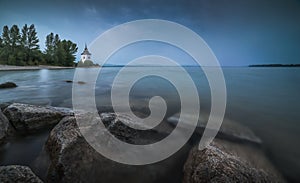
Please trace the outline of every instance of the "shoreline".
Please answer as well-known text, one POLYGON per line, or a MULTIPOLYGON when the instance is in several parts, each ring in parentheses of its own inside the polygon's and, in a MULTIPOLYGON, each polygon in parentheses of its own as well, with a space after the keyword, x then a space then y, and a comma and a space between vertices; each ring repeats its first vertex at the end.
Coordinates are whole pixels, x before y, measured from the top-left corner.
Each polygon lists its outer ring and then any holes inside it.
POLYGON ((51 70, 60 69, 74 69, 75 67, 56 66, 41 65, 37 66, 20 66, 4 65, 0 65, 0 71, 14 71, 31 70, 36 70, 47 69, 51 70))

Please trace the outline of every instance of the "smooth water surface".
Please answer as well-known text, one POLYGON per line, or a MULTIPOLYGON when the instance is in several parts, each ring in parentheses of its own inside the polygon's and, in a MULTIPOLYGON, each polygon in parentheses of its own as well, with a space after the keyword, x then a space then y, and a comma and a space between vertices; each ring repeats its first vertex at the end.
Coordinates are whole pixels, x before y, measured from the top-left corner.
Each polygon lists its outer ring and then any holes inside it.
MULTIPOLYGON (((263 141, 263 146, 266 151, 268 156, 282 173, 290 180, 296 180, 300 181, 300 141, 300 68, 259 68, 237 67, 225 67, 223 70, 227 87, 227 107, 225 117, 239 122, 251 128, 263 141)), ((47 70, 25 71, 0 71, 0 83, 10 81, 15 82, 18 86, 17 88, 0 90, 0 103, 7 102, 18 102, 67 107, 72 107, 72 85, 80 85, 76 82, 70 84, 64 81, 73 79, 75 69, 68 69, 66 70, 47 70)), ((156 77, 147 77, 138 81, 131 90, 130 96, 130 100, 132 108, 147 108, 149 99, 153 96, 161 96, 167 101, 168 109, 167 116, 180 111, 180 103, 179 96, 174 86, 164 79, 156 77)), ((111 105, 110 98, 110 91, 115 75, 119 71, 120 67, 103 67, 96 83, 96 98, 97 106, 102 107, 108 107, 111 105)), ((185 67, 193 79, 199 92, 201 104, 201 110, 209 111, 210 105, 210 93, 208 84, 205 76, 201 69, 194 67, 185 67)), ((128 76, 140 72, 151 69, 161 70, 161 72, 167 72, 173 77, 179 80, 183 78, 170 67, 133 67, 129 69, 128 76)), ((97 72, 97 69, 82 69, 82 72, 86 72, 88 78, 89 73, 93 72, 97 72)), ((120 83, 115 87, 121 90, 127 84, 125 83, 120 83)), ((190 90, 183 80, 181 87, 186 87, 186 92, 190 90)), ((32 145, 28 140, 24 140, 23 146, 32 145)), ((34 141, 34 144, 43 144, 44 141, 34 141)), ((90 84, 87 79, 82 86, 90 84)), ((0 165, 7 161, 2 159, 0 165)), ((24 152, 22 157, 26 157, 26 152, 24 152)), ((86 97, 84 91, 81 96, 86 97)))

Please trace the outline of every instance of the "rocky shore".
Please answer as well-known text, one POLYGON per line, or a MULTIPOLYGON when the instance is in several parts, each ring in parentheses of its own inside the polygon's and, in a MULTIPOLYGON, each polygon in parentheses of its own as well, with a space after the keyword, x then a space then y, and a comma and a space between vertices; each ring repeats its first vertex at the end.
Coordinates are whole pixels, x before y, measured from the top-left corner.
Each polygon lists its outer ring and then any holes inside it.
MULTIPOLYGON (((79 182, 161 182, 182 182, 187 183, 210 182, 285 182, 281 175, 266 157, 261 147, 261 140, 249 129, 233 121, 225 120, 219 133, 213 142, 205 149, 201 151, 197 149, 197 140, 192 139, 179 151, 167 159, 157 163, 140 166, 133 166, 121 164, 107 159, 93 149, 86 141, 80 131, 75 118, 74 113, 71 109, 46 106, 39 106, 16 103, 0 105, 0 142, 2 145, 9 142, 9 138, 17 134, 35 133, 44 128, 53 128, 44 146, 44 153, 50 160, 46 177, 41 178, 37 177, 29 167, 17 165, 0 166, 0 182, 70 182, 74 183, 79 182)), ((123 124, 135 121, 125 114, 105 113, 101 113, 100 117, 109 132, 119 139, 128 143, 135 144, 147 144, 152 143, 167 136, 168 132, 172 131, 178 119, 178 113, 158 127, 145 132, 141 130, 136 130, 123 124)), ((202 134, 205 122, 205 119, 201 119, 193 137, 197 139, 202 134)), ((87 118, 88 113, 83 112, 75 117, 87 118)), ((85 130, 94 130, 93 124, 85 126, 85 130)), ((109 144, 109 139, 104 139, 109 144)))

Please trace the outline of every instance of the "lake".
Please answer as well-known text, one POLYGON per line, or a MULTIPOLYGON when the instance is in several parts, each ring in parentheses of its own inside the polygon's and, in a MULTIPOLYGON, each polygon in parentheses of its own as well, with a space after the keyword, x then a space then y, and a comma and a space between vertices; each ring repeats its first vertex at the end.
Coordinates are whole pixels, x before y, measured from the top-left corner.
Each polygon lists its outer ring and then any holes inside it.
MULTIPOLYGON (((263 141, 263 147, 269 158, 280 171, 291 181, 300 181, 300 72, 300 68, 270 68, 264 67, 260 68, 238 67, 224 67, 223 70, 225 78, 227 90, 227 105, 225 117, 243 124, 252 129, 263 141)), ((64 107, 72 107, 72 84, 65 81, 73 79, 75 69, 66 69, 64 70, 46 70, 24 71, 0 71, 0 83, 10 81, 15 82, 18 86, 17 88, 0 90, 0 103, 7 102, 18 102, 43 105, 48 105, 64 107)), ((172 84, 166 80, 158 77, 153 76, 141 79, 134 85, 130 92, 129 100, 132 108, 143 109, 147 110, 148 103, 150 98, 157 95, 163 97, 166 101, 168 107, 167 112, 167 117, 179 111, 180 109, 180 99, 176 90, 172 84)), ((9 146, 19 150, 12 154, 6 153, 5 147, 0 148, 1 158, 0 164, 10 164, 17 163, 30 165, 37 155, 27 150, 22 152, 25 146, 33 149, 40 148, 46 139, 46 135, 36 135, 41 138, 32 142, 31 137, 27 137, 22 141, 12 142, 9 146)), ((96 85, 95 91, 97 107, 106 110, 111 110, 110 90, 114 79, 121 67, 103 67, 99 76, 96 85)), ((185 68, 192 78, 198 90, 201 103, 201 110, 208 111, 210 107, 210 93, 209 86, 204 73, 199 67, 186 67, 185 68)), ((180 75, 170 67, 129 67, 128 76, 149 70, 157 70, 168 74, 178 80, 183 79, 180 75)), ((114 85, 120 92, 126 83, 118 83, 114 85)), ((80 69, 87 74, 98 71, 97 69, 80 69)), ((181 87, 188 87, 183 80, 181 87)), ((81 85, 89 84, 88 81, 83 81, 87 83, 81 85)), ((86 97, 85 92, 81 96, 86 97)))

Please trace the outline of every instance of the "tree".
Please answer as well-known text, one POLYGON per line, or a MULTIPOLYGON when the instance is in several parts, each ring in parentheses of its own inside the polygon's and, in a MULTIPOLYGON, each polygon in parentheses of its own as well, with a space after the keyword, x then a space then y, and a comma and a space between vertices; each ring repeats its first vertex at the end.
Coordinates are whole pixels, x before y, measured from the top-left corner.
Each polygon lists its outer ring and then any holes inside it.
POLYGON ((47 63, 48 64, 52 65, 52 64, 54 65, 55 64, 54 59, 54 35, 52 32, 46 36, 46 40, 45 45, 46 45, 45 54, 45 59, 47 63))
POLYGON ((78 50, 77 45, 69 40, 63 40, 61 41, 58 34, 54 35, 55 34, 51 33, 46 37, 46 46, 45 55, 46 55, 45 59, 49 64, 65 66, 73 66, 75 59, 75 54, 77 51, 78 50))
POLYGON ((8 58, 11 52, 11 48, 10 43, 11 42, 9 34, 11 34, 8 32, 10 32, 8 27, 7 25, 3 27, 2 38, 2 49, 0 51, 0 56, 2 63, 3 64, 7 64, 8 60, 8 58))
POLYGON ((1 59, 3 64, 11 64, 16 65, 17 63, 17 56, 18 48, 20 45, 20 34, 19 29, 17 25, 13 25, 9 30, 9 27, 7 25, 3 27, 2 37, 3 43, 2 48, 0 54, 1 59))
POLYGON ((75 59, 75 55, 78 49, 77 45, 71 41, 69 40, 64 40, 61 42, 61 46, 62 46, 64 50, 66 55, 65 54, 65 59, 63 65, 66 66, 73 66, 74 64, 75 59))
POLYGON ((21 32, 22 32, 21 40, 21 44, 24 48, 28 47, 28 38, 27 40, 28 32, 28 27, 26 23, 23 27, 21 32))
POLYGON ((0 37, 0 49, 3 48, 3 40, 1 36, 0 37))
POLYGON ((21 56, 23 56, 22 61, 23 59, 25 63, 28 64, 29 57, 28 54, 29 56, 28 43, 28 28, 27 24, 25 24, 22 29, 21 32, 21 41, 20 46, 21 44, 20 50, 21 50, 23 54, 21 54, 23 55, 19 54, 19 58, 21 56))
POLYGON ((75 59, 75 55, 77 51, 77 45, 69 40, 60 40, 59 35, 51 33, 46 36, 46 48, 43 54, 40 50, 39 41, 36 30, 34 24, 29 25, 25 24, 20 31, 17 25, 13 25, 10 29, 8 26, 4 26, 2 34, 0 37, 0 64, 23 65, 30 65, 47 64, 52 65, 73 66, 75 59))
POLYGON ((21 44, 22 50, 24 54, 24 60, 27 64, 28 65, 32 65, 32 63, 35 59, 37 55, 37 51, 39 50, 39 46, 38 44, 39 40, 37 36, 37 33, 35 29, 34 24, 30 25, 30 27, 27 26, 27 24, 25 24, 22 29, 21 44))
POLYGON ((60 45, 60 39, 58 34, 55 35, 51 32, 50 34, 46 36, 46 48, 45 52, 46 58, 47 63, 51 65, 62 65, 58 62, 61 60, 64 60, 64 52, 60 45))
POLYGON ((4 63, 1 57, 2 52, 3 48, 3 40, 1 36, 0 37, 0 64, 4 64, 4 63))
POLYGON ((3 27, 2 37, 4 46, 6 46, 10 45, 10 44, 9 29, 7 25, 3 27))
POLYGON ((39 49, 39 44, 38 46, 39 40, 37 36, 37 33, 35 29, 34 24, 33 24, 29 27, 28 36, 28 46, 29 50, 34 51, 39 49))
POLYGON ((21 42, 20 32, 19 29, 17 25, 13 25, 10 30, 9 34, 11 45, 11 47, 13 54, 16 50, 18 45, 19 46, 21 42))

